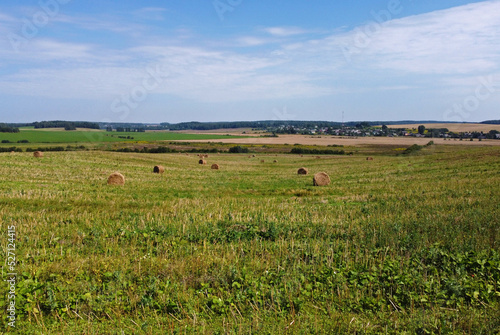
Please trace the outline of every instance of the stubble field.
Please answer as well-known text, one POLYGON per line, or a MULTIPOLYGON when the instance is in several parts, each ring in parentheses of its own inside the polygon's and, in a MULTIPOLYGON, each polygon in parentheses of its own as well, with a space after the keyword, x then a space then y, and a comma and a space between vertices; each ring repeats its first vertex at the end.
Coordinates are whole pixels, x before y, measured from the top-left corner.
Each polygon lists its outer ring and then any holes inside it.
MULTIPOLYGON (((500 147, 478 147, 432 145, 411 156, 377 155, 372 162, 361 155, 320 157, 289 155, 209 155, 207 165, 199 165, 196 155, 120 153, 95 151, 46 153, 40 160, 27 153, 0 153, 0 209, 3 273, 8 272, 6 266, 7 226, 16 226, 16 329, 10 329, 4 313, 0 330, 23 334, 149 334, 172 333, 242 334, 405 333, 465 333, 492 334, 500 332, 500 258, 499 251, 500 147), (324 187, 312 187, 312 175, 298 176, 296 170, 304 165, 311 173, 323 171, 329 174, 333 183, 324 187), (117 170, 126 176, 125 186, 106 186, 107 176, 117 170), (167 168, 163 176, 151 173, 157 163, 167 168), (221 170, 210 170, 211 163, 219 163, 221 170)), ((8 286, 4 281, 0 288, 0 304, 6 309, 8 286)))

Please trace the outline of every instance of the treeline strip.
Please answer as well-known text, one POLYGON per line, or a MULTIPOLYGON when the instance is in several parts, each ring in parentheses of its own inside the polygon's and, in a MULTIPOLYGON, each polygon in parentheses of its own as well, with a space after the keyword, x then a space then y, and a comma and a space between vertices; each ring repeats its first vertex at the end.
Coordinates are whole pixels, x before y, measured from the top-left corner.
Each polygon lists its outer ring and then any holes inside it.
POLYGON ((290 153, 295 154, 303 154, 324 155, 339 155, 352 154, 352 152, 346 153, 345 150, 341 150, 323 149, 318 149, 298 148, 294 148, 292 149, 291 149, 290 153))
POLYGON ((56 121, 47 121, 35 122, 31 124, 35 129, 48 128, 64 128, 67 130, 74 130, 77 128, 100 129, 99 124, 94 122, 76 121, 56 121))
MULTIPOLYGON (((30 147, 25 149, 26 152, 30 152, 41 151, 45 152, 54 151, 72 151, 87 150, 87 149, 84 145, 78 146, 72 146, 68 145, 67 147, 58 146, 54 147, 44 147, 32 148, 30 147)), ((14 147, 0 147, 0 152, 23 152, 23 148, 12 146, 14 147)))
POLYGON ((11 126, 4 124, 0 124, 0 132, 5 133, 18 133, 20 131, 19 128, 11 126))

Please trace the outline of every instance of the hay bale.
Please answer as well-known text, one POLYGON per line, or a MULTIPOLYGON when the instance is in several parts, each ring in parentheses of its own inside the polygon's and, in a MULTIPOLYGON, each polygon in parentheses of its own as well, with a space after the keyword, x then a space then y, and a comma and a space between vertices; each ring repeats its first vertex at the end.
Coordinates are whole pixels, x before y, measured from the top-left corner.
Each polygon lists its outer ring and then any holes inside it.
POLYGON ((219 170, 219 165, 217 164, 212 164, 211 167, 211 169, 218 170, 219 170))
POLYGON ((156 173, 163 174, 165 170, 165 168, 164 167, 160 165, 155 165, 157 166, 154 166, 153 172, 156 173))
POLYGON ((36 151, 33 153, 34 157, 38 158, 42 158, 44 156, 43 152, 39 151, 36 151))
POLYGON ((373 157, 367 157, 366 160, 368 161, 372 161, 373 159, 373 157))
POLYGON ((327 173, 323 172, 318 172, 320 173, 316 173, 313 178, 313 185, 316 186, 325 186, 330 184, 330 178, 327 173))
POLYGON ((202 159, 200 159, 199 162, 199 164, 204 165, 208 164, 207 163, 206 160, 202 159))
POLYGON ((297 173, 300 175, 307 175, 308 173, 308 169, 304 167, 300 167, 302 168, 299 168, 297 173))
POLYGON ((272 162, 276 163, 279 161, 275 160, 272 162))
POLYGON ((108 185, 124 185, 125 181, 125 178, 121 173, 117 172, 113 172, 108 178, 108 182, 107 180, 108 185))

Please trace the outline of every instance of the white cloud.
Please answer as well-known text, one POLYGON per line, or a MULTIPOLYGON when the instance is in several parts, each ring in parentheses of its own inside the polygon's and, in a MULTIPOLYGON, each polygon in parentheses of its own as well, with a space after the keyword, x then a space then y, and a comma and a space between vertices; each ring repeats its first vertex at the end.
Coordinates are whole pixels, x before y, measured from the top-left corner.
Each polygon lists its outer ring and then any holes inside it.
POLYGON ((414 73, 441 74, 464 73, 473 73, 477 71, 491 71, 499 67, 500 41, 500 1, 487 1, 390 21, 384 23, 361 27, 342 35, 332 37, 331 42, 341 46, 348 57, 358 63, 363 63, 368 68, 373 67, 414 73))
POLYGON ((264 45, 272 43, 276 42, 275 41, 269 39, 251 36, 244 36, 236 39, 236 42, 238 46, 247 47, 251 47, 264 45))
MULTIPOLYGON (((326 37, 311 36, 307 31, 296 27, 270 27, 262 30, 268 35, 241 35, 234 38, 235 44, 215 47, 215 42, 196 39, 190 31, 181 31, 183 36, 189 33, 189 38, 182 39, 178 37, 141 39, 136 45, 121 48, 83 43, 69 43, 51 39, 34 39, 27 50, 19 55, 0 50, 0 60, 5 63, 20 64, 24 62, 30 65, 12 74, 0 76, 0 90, 5 94, 44 96, 55 98, 109 98, 128 93, 148 76, 147 69, 159 66, 166 75, 154 93, 176 96, 203 102, 226 102, 271 99, 312 98, 337 94, 341 92, 396 91, 414 90, 417 95, 418 87, 430 84, 444 87, 461 86, 455 93, 467 92, 467 84, 470 78, 485 72, 499 72, 500 48, 500 1, 486 1, 441 11, 389 21, 379 25, 367 35, 366 44, 356 44, 359 34, 367 31, 364 26, 351 31, 334 33, 326 37), (351 62, 346 62, 341 47, 352 47, 351 62), (445 76, 436 81, 434 74, 445 76), (359 85, 368 77, 370 82, 359 85), (427 77, 415 80, 415 75, 427 77), (400 78, 407 75, 407 81, 400 78)), ((121 34, 131 28, 99 18, 78 18, 60 15, 56 18, 58 22, 87 29, 111 31, 121 34)), ((144 8, 145 12, 160 14, 164 12, 162 8, 144 8)))
POLYGON ((295 35, 299 35, 307 33, 307 31, 301 28, 297 27, 268 27, 263 29, 263 31, 271 35, 278 37, 286 37, 295 35))

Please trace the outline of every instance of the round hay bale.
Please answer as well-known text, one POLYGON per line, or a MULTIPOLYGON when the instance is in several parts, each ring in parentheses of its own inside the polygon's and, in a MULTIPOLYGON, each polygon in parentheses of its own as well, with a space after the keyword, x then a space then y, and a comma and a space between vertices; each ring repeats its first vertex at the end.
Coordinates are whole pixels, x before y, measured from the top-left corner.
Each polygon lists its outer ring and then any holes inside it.
POLYGON ((157 166, 154 166, 153 172, 156 173, 163 174, 165 170, 165 168, 164 167, 160 165, 155 165, 157 166))
POLYGON ((199 164, 204 165, 208 164, 207 163, 206 160, 202 159, 200 159, 199 162, 199 164))
POLYGON ((313 178, 313 185, 316 186, 325 186, 330 184, 330 178, 327 173, 323 172, 318 172, 320 173, 316 173, 313 178))
POLYGON ((272 161, 275 163, 276 163, 279 161, 277 160, 272 161))
POLYGON ((304 167, 300 167, 302 168, 299 168, 297 173, 300 175, 307 175, 308 173, 308 169, 304 167))
POLYGON ((108 182, 107 180, 108 185, 124 185, 125 181, 125 178, 121 173, 117 172, 113 172, 108 178, 108 182))
POLYGON ((256 157, 255 153, 253 156, 252 154, 252 157, 256 157))
POLYGON ((368 161, 372 161, 373 159, 373 157, 367 157, 366 160, 368 161))
POLYGON ((43 152, 39 151, 36 151, 33 153, 34 157, 38 158, 42 158, 44 156, 43 152))
POLYGON ((211 169, 218 170, 219 170, 219 165, 217 164, 212 164, 211 167, 211 169))

